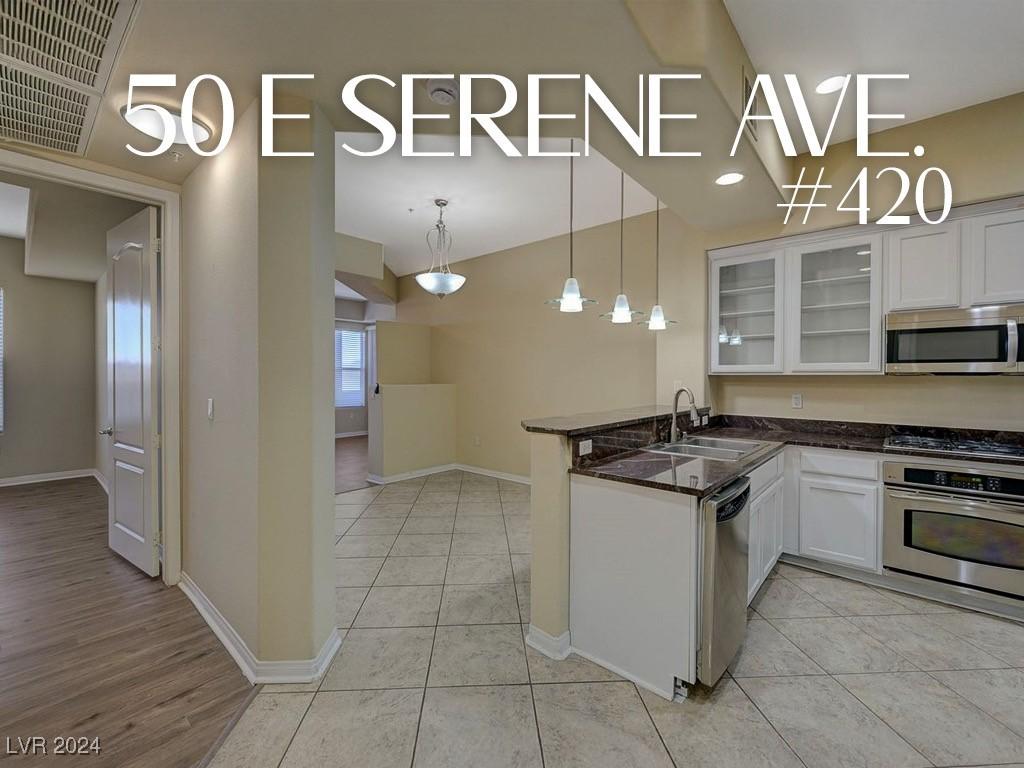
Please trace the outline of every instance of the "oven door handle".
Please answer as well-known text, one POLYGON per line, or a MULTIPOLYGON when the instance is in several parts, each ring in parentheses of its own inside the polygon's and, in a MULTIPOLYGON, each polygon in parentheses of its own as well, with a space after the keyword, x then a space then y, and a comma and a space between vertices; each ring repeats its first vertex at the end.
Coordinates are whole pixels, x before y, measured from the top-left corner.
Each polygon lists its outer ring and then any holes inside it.
POLYGON ((1017 320, 1011 318, 1007 320, 1007 367, 1012 369, 1017 367, 1019 344, 1020 343, 1017 320))
POLYGON ((980 517, 989 516, 993 519, 1017 525, 1024 525, 1024 505, 1005 504, 987 500, 976 500, 958 496, 933 494, 929 493, 907 493, 887 489, 885 495, 887 499, 891 499, 941 506, 954 507, 959 514, 972 517, 980 517))

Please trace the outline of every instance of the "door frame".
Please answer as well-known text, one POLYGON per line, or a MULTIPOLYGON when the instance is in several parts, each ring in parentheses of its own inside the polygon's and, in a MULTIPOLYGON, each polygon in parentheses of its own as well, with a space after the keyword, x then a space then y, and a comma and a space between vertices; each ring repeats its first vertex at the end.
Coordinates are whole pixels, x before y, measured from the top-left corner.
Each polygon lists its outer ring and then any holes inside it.
POLYGON ((161 411, 162 427, 160 460, 163 558, 161 572, 162 580, 169 586, 177 584, 181 576, 181 426, 180 363, 181 290, 180 259, 181 226, 180 217, 180 193, 174 185, 158 186, 7 149, 0 148, 0 170, 136 200, 159 208, 161 215, 161 256, 160 260, 161 298, 160 342, 161 346, 161 411))

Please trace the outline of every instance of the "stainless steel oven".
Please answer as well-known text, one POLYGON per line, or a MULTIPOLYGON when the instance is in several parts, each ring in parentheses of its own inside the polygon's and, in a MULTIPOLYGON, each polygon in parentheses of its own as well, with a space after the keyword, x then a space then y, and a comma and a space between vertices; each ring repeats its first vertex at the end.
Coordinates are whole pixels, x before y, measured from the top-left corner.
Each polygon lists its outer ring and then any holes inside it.
POLYGON ((1017 598, 1024 598, 1024 472, 968 469, 951 466, 886 462, 883 537, 883 566, 888 569, 1017 598))
POLYGON ((1024 320, 1024 305, 1008 305, 1000 307, 891 313, 886 316, 886 354, 885 373, 892 374, 1010 374, 1024 373, 1024 347, 1019 338, 1019 326, 1024 320))

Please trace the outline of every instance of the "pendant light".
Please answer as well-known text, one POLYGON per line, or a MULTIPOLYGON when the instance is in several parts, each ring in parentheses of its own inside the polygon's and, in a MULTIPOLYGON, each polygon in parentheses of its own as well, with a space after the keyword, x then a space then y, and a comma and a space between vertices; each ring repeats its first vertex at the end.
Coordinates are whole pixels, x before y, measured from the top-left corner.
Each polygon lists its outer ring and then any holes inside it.
POLYGON ((453 239, 443 220, 444 210, 448 203, 448 199, 438 198, 434 200, 440 216, 434 226, 427 232, 426 239, 428 248, 431 253, 431 265, 428 271, 416 275, 416 281, 426 291, 441 298, 457 291, 462 287, 466 280, 464 276, 452 272, 449 265, 449 260, 453 239))
POLYGON ((569 208, 569 276, 565 281, 561 297, 545 302, 546 303, 558 307, 559 311, 569 313, 581 312, 586 305, 596 303, 596 301, 582 297, 578 282, 573 273, 573 243, 574 239, 573 226, 574 200, 574 140, 570 139, 569 208))
POLYGON ((620 170, 620 291, 615 300, 612 312, 601 315, 610 319, 613 324, 624 324, 631 323, 635 317, 642 315, 642 313, 631 311, 623 286, 624 280, 624 172, 620 170))
POLYGON ((660 304, 660 198, 656 202, 656 261, 655 265, 656 269, 656 296, 655 303, 646 322, 648 329, 654 331, 665 330, 668 324, 676 324, 675 320, 666 320, 662 306, 660 304))

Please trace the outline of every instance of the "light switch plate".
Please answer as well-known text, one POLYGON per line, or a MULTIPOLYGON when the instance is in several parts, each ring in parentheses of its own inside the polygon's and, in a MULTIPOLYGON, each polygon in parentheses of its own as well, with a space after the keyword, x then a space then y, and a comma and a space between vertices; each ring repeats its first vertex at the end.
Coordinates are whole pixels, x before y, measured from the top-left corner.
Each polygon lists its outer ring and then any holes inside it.
POLYGON ((580 441, 579 446, 579 456, 585 456, 591 454, 593 449, 592 440, 590 439, 580 441))
POLYGON ((803 409, 803 403, 802 394, 798 393, 793 393, 791 400, 791 405, 793 409, 803 409))
POLYGON ((212 421, 214 418, 214 398, 208 398, 207 405, 207 415, 208 419, 212 421))

